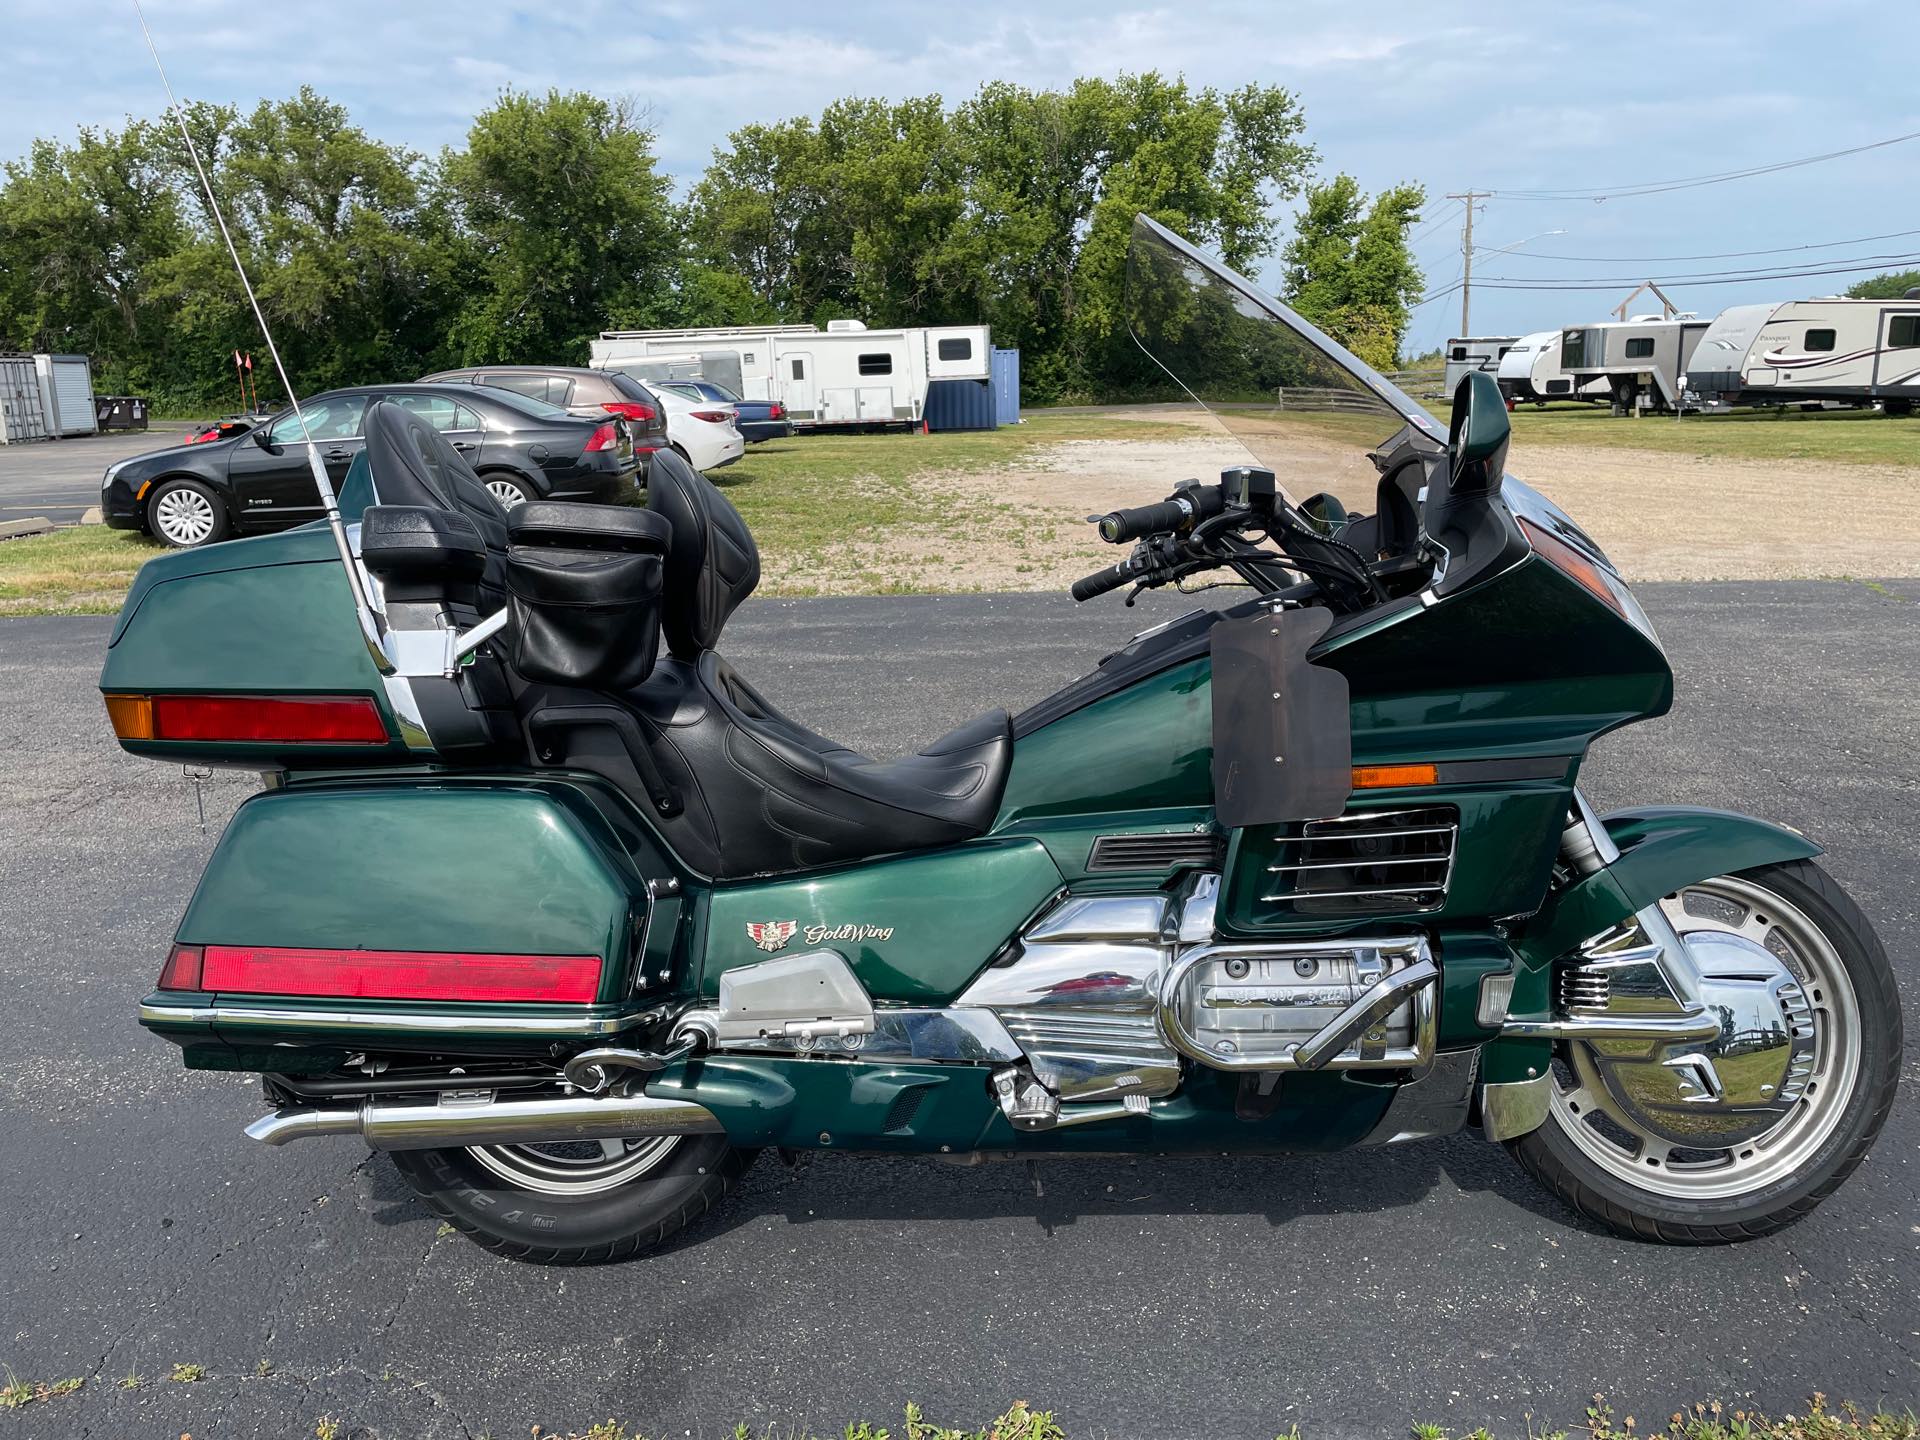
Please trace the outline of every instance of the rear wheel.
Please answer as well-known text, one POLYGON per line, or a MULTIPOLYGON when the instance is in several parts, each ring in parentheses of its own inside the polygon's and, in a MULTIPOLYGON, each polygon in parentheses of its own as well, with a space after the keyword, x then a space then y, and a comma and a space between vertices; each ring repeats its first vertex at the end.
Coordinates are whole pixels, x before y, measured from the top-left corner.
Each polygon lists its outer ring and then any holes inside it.
POLYGON ((211 489, 197 481, 186 479, 165 481, 151 493, 147 503, 148 527, 157 538, 173 548, 193 548, 223 540, 229 532, 230 524, 225 505, 211 489))
POLYGON ((527 488, 520 482, 506 475, 490 474, 483 477, 487 490, 508 510, 525 503, 532 498, 527 488))
POLYGON ((1692 954, 1707 958, 1723 1035, 1693 1051, 1678 1045, 1648 1064, 1629 1058, 1625 1042, 1563 1044, 1555 1058, 1549 1120, 1509 1146, 1529 1171, 1586 1216, 1626 1235, 1677 1245, 1727 1243, 1771 1233, 1808 1214, 1858 1166, 1885 1121, 1897 1087, 1903 1042, 1899 1000, 1887 955, 1858 906, 1814 863, 1800 860, 1702 881, 1666 898, 1661 908, 1692 954))
POLYGON ((392 1157, 401 1174, 434 1212, 480 1245, 515 1258, 545 1264, 594 1264, 626 1259, 658 1245, 711 1209, 732 1187, 752 1159, 718 1134, 393 1152, 392 1157))

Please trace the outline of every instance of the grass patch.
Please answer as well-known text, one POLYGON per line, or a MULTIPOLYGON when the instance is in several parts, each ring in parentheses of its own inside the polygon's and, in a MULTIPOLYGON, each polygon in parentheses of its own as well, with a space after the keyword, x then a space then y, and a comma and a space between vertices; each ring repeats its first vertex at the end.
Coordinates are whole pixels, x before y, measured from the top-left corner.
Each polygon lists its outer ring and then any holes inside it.
POLYGON ((84 1383, 79 1377, 47 1382, 22 1381, 9 1369, 6 1384, 0 1387, 0 1409, 19 1409, 32 1404, 44 1402, 77 1392, 84 1383))
POLYGON ((1649 450, 1705 458, 1761 460, 1810 460, 1857 464, 1920 466, 1920 416, 1892 417, 1873 410, 1817 411, 1738 411, 1722 415, 1675 417, 1613 418, 1603 405, 1553 405, 1540 409, 1521 405, 1512 415, 1515 450, 1536 446, 1649 450))
POLYGON ((163 552, 164 546, 138 533, 94 525, 60 529, 49 534, 0 542, 0 616, 23 615, 108 614, 116 612, 135 573, 146 559, 163 552))

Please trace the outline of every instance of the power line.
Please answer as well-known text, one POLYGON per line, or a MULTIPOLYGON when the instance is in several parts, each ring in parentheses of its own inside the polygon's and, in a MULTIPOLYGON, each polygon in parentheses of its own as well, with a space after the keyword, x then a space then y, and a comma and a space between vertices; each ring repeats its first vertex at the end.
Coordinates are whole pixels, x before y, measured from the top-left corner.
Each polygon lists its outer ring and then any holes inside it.
MULTIPOLYGON (((1668 263, 1729 258, 1745 258, 1820 249, 1837 248, 1847 245, 1920 235, 1920 230, 1906 230, 1849 239, 1746 251, 1651 257, 1571 255, 1515 250, 1511 252, 1518 258, 1529 260, 1559 260, 1577 262, 1640 264, 1668 263)), ((1480 253, 1490 253, 1484 247, 1480 253)))
POLYGON ((1531 190, 1499 190, 1492 193, 1504 199, 1559 201, 1586 199, 1598 203, 1613 198, 1626 198, 1718 184, 1783 171, 1868 152, 1920 138, 1919 130, 1862 145, 1825 153, 1736 170, 1668 180, 1635 183, 1605 189, 1531 190))
POLYGON ((1920 263, 1920 251, 1857 257, 1844 261, 1807 266, 1774 267, 1761 270, 1747 269, 1710 272, 1687 272, 1647 276, 1636 271, 1617 276, 1527 277, 1490 277, 1478 283, 1506 282, 1512 285, 1527 285, 1548 288, 1563 285, 1598 284, 1602 285, 1631 284, 1652 280, 1660 283, 1709 285, 1754 279, 1776 279, 1781 280, 1866 271, 1876 271, 1920 263))

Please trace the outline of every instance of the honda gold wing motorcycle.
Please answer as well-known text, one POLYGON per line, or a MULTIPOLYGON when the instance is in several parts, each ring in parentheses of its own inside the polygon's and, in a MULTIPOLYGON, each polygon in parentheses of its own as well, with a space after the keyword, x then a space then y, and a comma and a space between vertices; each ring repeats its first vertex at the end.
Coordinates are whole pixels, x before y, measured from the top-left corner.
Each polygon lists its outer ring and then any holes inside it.
POLYGON ((490 1249, 541 1263, 617 1260, 658 1244, 718 1202, 762 1149, 950 1158, 1307 1153, 1479 1131, 1592 1221, 1653 1242, 1717 1243, 1765 1234, 1804 1216, 1859 1164, 1892 1105, 1903 1042, 1892 970, 1868 923, 1796 831, 1728 812, 1656 807, 1596 815, 1577 784, 1595 738, 1669 710, 1673 676, 1654 630, 1606 555, 1566 514, 1504 472, 1509 421, 1490 376, 1467 377, 1448 427, 1288 308, 1144 216, 1129 254, 1128 322, 1143 351, 1249 447, 1249 462, 1098 522, 1120 557, 1072 593, 1233 584, 1238 597, 1148 631, 1022 714, 986 713, 903 760, 872 760, 784 715, 723 657, 724 626, 759 578, 754 537, 716 486, 663 451, 643 508, 497 503, 436 431, 389 403, 368 410, 365 447, 324 524, 149 560, 115 624, 101 684, 119 742, 138 756, 264 772, 218 841, 139 1019, 197 1068, 259 1073, 268 1109, 247 1133, 267 1145, 350 1135, 385 1153, 432 1211, 490 1249))

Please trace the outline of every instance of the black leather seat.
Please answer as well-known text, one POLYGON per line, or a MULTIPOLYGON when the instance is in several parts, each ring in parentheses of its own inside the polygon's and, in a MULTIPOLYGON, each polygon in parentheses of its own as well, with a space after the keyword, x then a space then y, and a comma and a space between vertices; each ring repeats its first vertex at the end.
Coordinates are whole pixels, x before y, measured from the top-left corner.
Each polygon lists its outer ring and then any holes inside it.
POLYGON ((662 772, 682 797, 680 812, 660 818, 671 842, 708 874, 725 877, 807 868, 881 854, 956 843, 986 833, 998 809, 1012 757, 1011 722, 1005 710, 984 714, 910 757, 877 761, 808 730, 782 714, 723 660, 715 649, 726 620, 758 584, 758 551, 741 516, 717 488, 669 451, 656 455, 649 474, 649 506, 672 524, 664 577, 662 629, 670 654, 627 699, 642 722, 662 772))
POLYGON ((480 585, 481 607, 489 612, 506 603, 505 561, 509 542, 505 510, 473 470, 467 459, 419 416, 399 405, 376 399, 364 416, 365 449, 373 501, 375 505, 439 508, 464 516, 479 534, 487 550, 485 569, 480 585))

